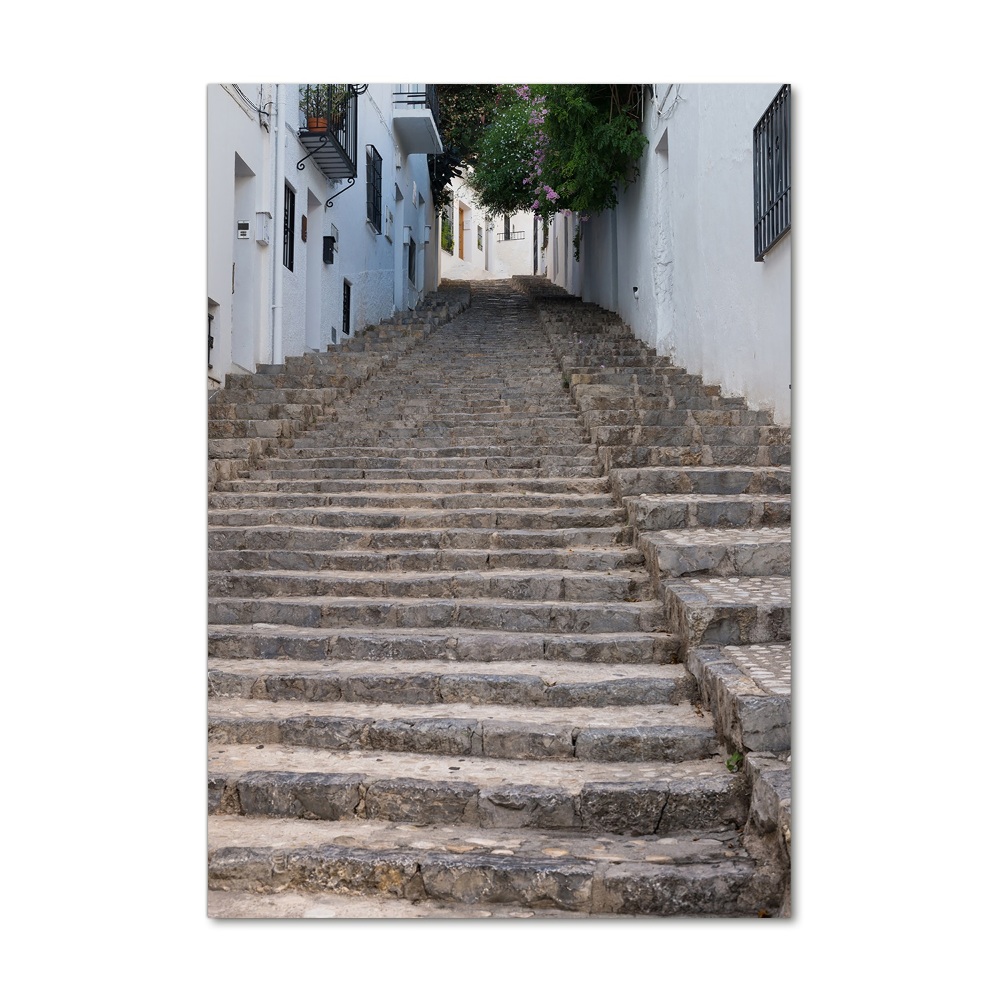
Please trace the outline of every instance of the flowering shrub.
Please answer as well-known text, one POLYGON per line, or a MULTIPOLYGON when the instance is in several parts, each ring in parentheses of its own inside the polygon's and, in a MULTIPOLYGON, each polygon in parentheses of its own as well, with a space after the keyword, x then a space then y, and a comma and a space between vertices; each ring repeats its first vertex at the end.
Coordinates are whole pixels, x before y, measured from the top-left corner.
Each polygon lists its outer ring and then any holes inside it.
POLYGON ((597 212, 616 206, 619 189, 636 178, 638 160, 648 142, 640 129, 641 86, 631 85, 547 84, 500 88, 496 99, 499 110, 480 134, 476 147, 476 166, 471 181, 480 204, 491 214, 507 214, 527 210, 546 220, 558 211, 584 213, 597 212))

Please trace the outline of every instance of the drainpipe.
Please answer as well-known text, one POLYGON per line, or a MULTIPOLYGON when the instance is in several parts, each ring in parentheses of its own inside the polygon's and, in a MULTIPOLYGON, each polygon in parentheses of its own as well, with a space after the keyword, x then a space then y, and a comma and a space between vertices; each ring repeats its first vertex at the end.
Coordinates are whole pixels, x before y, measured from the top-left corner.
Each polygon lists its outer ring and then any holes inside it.
POLYGON ((282 91, 286 85, 275 84, 274 199, 275 211, 274 215, 273 264, 273 281, 271 315, 271 364, 280 364, 283 360, 282 316, 283 300, 283 264, 282 255, 277 252, 277 226, 279 222, 284 226, 284 194, 283 171, 285 135, 284 110, 282 100, 282 91))

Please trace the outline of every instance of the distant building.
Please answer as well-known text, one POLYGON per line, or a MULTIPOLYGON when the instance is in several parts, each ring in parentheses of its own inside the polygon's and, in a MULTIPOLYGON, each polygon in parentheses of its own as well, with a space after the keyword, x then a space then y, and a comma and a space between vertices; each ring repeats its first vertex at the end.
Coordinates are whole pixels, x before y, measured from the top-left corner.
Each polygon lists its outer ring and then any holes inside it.
POLYGON ((451 193, 451 200, 445 208, 442 229, 440 274, 442 278, 463 279, 498 279, 534 273, 532 258, 533 213, 523 212, 490 218, 477 204, 474 191, 464 176, 453 179, 448 189, 451 193))

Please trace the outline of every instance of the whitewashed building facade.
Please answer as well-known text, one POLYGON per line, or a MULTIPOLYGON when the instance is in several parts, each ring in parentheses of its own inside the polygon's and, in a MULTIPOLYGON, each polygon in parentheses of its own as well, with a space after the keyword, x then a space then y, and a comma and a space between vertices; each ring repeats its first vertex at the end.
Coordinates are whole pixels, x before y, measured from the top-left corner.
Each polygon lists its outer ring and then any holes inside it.
POLYGON ((576 215, 558 215, 549 223, 543 273, 566 290, 619 313, 638 336, 679 365, 722 387, 726 394, 744 396, 753 408, 773 408, 777 423, 791 423, 791 314, 792 247, 790 225, 790 101, 788 89, 776 84, 657 84, 645 89, 642 128, 648 140, 636 181, 620 193, 617 207, 581 221, 576 215), (755 227, 762 212, 761 230, 778 239, 762 254, 755 246, 755 227), (579 261, 575 258, 573 242, 578 224, 581 228, 579 261), (766 131, 755 154, 755 128, 760 122, 766 131))
POLYGON ((508 278, 515 275, 534 274, 532 257, 533 213, 527 212, 491 217, 478 205, 474 191, 464 176, 454 178, 448 186, 451 198, 446 210, 451 238, 445 241, 449 246, 442 245, 440 272, 442 278, 478 280, 508 278))
POLYGON ((209 387, 220 385, 228 372, 255 371, 255 366, 322 349, 399 311, 414 308, 426 290, 437 288, 436 223, 426 154, 441 152, 432 88, 417 84, 215 84, 208 87, 208 237, 209 387))

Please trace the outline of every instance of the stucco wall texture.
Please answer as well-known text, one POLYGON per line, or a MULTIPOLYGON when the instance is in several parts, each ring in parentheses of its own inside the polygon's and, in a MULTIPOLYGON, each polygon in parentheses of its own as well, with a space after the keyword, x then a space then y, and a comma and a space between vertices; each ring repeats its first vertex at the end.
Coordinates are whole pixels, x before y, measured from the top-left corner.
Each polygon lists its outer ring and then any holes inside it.
POLYGON ((568 222, 571 240, 574 221, 557 217, 550 235, 549 276, 568 290, 620 313, 637 336, 680 365, 721 386, 727 394, 744 396, 751 407, 773 409, 777 423, 791 422, 791 232, 760 262, 754 262, 752 129, 778 91, 780 84, 656 85, 657 98, 643 126, 650 142, 639 164, 639 178, 622 193, 617 208, 584 222, 581 261, 576 264, 563 232, 568 222))

